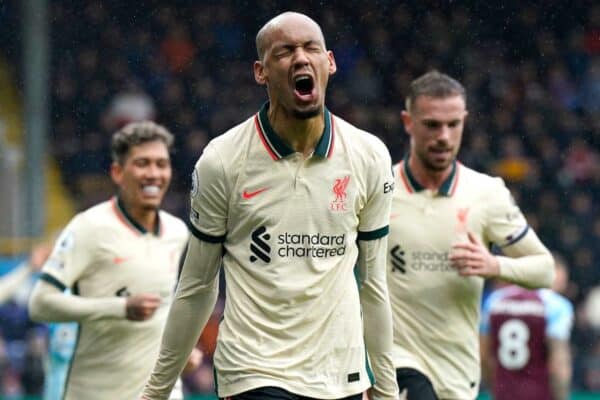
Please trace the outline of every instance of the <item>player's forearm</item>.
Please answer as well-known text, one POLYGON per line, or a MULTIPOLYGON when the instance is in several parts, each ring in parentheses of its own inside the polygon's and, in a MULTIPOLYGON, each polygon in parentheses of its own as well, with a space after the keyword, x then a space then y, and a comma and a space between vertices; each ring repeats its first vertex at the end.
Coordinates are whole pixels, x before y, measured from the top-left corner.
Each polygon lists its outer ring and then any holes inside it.
POLYGON ((212 312, 218 296, 218 272, 221 260, 222 249, 221 245, 205 243, 191 238, 178 286, 175 299, 169 312, 163 337, 160 353, 152 374, 144 390, 143 397, 152 400, 164 400, 168 398, 174 384, 186 364, 188 357, 196 343, 201 332, 212 312))
POLYGON ((572 373, 572 363, 569 345, 568 341, 552 340, 550 345, 549 370, 549 374, 553 400, 567 400, 569 396, 572 373))
POLYGON ((500 277, 505 280, 530 288, 550 287, 554 279, 554 262, 551 255, 548 253, 527 256, 516 258, 498 256, 500 271, 500 277))
POLYGON ((391 308, 388 295, 385 271, 386 243, 385 238, 372 241, 359 242, 360 249, 359 264, 365 276, 360 291, 360 295, 365 329, 364 333, 367 351, 376 382, 372 390, 372 399, 376 400, 383 399, 397 399, 399 391, 396 380, 392 357, 393 330, 391 308))
POLYGON ((153 400, 167 399, 177 378, 183 370, 189 355, 194 347, 203 328, 211 314, 217 299, 218 291, 218 280, 215 284, 200 291, 191 297, 178 297, 172 304, 167 321, 159 356, 152 374, 144 390, 144 397, 153 400))
POLYGON ((533 230, 529 229, 526 235, 517 242, 502 248, 504 256, 497 256, 499 263, 499 277, 505 280, 530 288, 550 287, 554 281, 555 273, 554 260, 550 252, 539 239, 533 230))
POLYGON ((30 276, 31 268, 27 262, 23 262, 13 270, 9 273, 0 278, 0 304, 4 302, 14 295, 16 291, 20 286, 30 276))
POLYGON ((553 400, 569 400, 570 386, 569 382, 565 380, 555 379, 551 376, 550 382, 553 400))
POLYGON ((105 318, 125 318, 126 310, 126 299, 118 297, 96 298, 85 298, 78 296, 63 293, 58 289, 44 281, 39 281, 36 285, 31 295, 29 302, 29 313, 32 320, 40 322, 59 322, 93 320, 105 318))
POLYGON ((376 381, 372 389, 372 400, 382 400, 386 399, 394 400, 398 398, 398 389, 393 362, 391 345, 392 341, 392 332, 391 325, 384 321, 391 318, 391 311, 381 304, 379 305, 374 304, 367 300, 363 304, 363 308, 365 328, 365 340, 368 352, 370 364, 374 374, 376 381))

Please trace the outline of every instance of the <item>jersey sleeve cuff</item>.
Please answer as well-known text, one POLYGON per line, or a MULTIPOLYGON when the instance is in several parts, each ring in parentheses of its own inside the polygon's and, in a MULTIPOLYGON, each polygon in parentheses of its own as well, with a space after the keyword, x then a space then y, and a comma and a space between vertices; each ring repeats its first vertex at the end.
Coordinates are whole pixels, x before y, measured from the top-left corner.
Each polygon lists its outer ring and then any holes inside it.
POLYGON ((379 229, 371 231, 366 232, 358 231, 357 239, 359 240, 366 241, 375 240, 386 236, 389 232, 389 226, 386 226, 379 229))
POLYGON ((198 239, 205 242, 212 243, 221 243, 225 242, 226 236, 227 235, 217 236, 209 235, 202 232, 196 228, 193 224, 189 224, 189 228, 192 234, 198 239))
POLYGON ((47 273, 42 273, 39 278, 39 279, 44 281, 59 289, 62 293, 67 287, 55 277, 47 273))
POLYGON ((507 247, 521 240, 528 232, 530 228, 528 224, 519 232, 514 235, 507 237, 507 241, 500 247, 507 247))

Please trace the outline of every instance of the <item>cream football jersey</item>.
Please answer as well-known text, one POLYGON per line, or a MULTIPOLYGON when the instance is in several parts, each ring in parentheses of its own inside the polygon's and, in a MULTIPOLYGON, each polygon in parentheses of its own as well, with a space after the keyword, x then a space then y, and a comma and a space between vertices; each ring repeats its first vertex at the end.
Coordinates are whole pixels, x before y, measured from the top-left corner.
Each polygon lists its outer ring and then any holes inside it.
POLYGON ((66 384, 65 400, 96 400, 116 399, 129 400, 138 398, 157 358, 163 329, 176 282, 180 257, 187 241, 189 231, 182 221, 163 211, 159 211, 159 223, 155 232, 148 232, 128 216, 117 197, 95 206, 75 216, 62 233, 50 258, 44 266, 41 278, 61 289, 70 288, 73 294, 88 298, 103 298, 144 293, 158 294, 161 298, 161 305, 151 319, 144 321, 133 321, 114 318, 92 319, 81 321, 75 350, 66 384))
POLYGON ((393 198, 388 243, 388 283, 394 321, 394 362, 396 368, 407 367, 419 370, 430 378, 439 397, 447 399, 472 399, 477 396, 480 380, 479 348, 478 333, 480 304, 484 279, 479 277, 461 277, 449 262, 449 253, 453 244, 468 241, 467 231, 471 232, 484 244, 505 247, 515 243, 525 236, 530 228, 501 179, 481 174, 455 161, 451 174, 437 192, 424 188, 413 178, 406 159, 394 167, 396 191, 393 198))
POLYGON ((389 205, 393 182, 389 153, 381 141, 325 111, 325 128, 313 154, 307 158, 289 148, 273 130, 269 123, 266 104, 257 114, 211 142, 206 148, 195 169, 191 211, 192 233, 201 240, 223 244, 225 250, 223 260, 227 291, 224 318, 220 326, 215 356, 216 380, 219 396, 224 397, 263 386, 277 386, 292 392, 315 398, 340 398, 363 391, 371 385, 367 364, 357 284, 353 272, 358 253, 356 241, 379 239, 388 233, 389 205))

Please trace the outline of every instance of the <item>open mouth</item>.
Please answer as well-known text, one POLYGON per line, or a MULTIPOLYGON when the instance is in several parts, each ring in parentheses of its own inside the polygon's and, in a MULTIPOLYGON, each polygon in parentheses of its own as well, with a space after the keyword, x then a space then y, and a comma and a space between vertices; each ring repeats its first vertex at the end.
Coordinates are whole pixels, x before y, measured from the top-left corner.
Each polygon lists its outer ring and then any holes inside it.
POLYGON ((307 95, 311 94, 314 88, 314 83, 312 77, 305 75, 300 75, 302 76, 297 76, 295 79, 295 88, 297 92, 301 95, 307 95))

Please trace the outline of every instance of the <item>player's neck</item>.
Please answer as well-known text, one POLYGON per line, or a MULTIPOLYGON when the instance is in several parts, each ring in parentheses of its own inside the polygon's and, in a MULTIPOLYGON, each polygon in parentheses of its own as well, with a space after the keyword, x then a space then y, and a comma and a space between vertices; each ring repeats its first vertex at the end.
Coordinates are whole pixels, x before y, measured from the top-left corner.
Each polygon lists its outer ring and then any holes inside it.
POLYGON ((143 210, 139 212, 139 215, 132 216, 145 228, 147 232, 155 232, 157 220, 157 214, 156 210, 149 211, 147 210, 143 210))
POLYGON ((123 202, 122 204, 130 218, 134 220, 138 224, 144 228, 148 232, 154 232, 156 227, 157 221, 157 210, 150 208, 137 207, 123 202))
POLYGON ((324 117, 322 113, 312 118, 306 119, 300 119, 287 115, 283 112, 279 111, 275 108, 271 108, 268 113, 269 121, 274 131, 289 145, 291 149, 302 154, 306 157, 310 156, 314 151, 321 137, 325 126, 324 117))
POLYGON ((434 191, 438 191, 439 189, 452 172, 453 167, 451 163, 446 169, 439 171, 428 168, 414 156, 411 155, 408 161, 410 170, 417 182, 424 188, 434 191))

